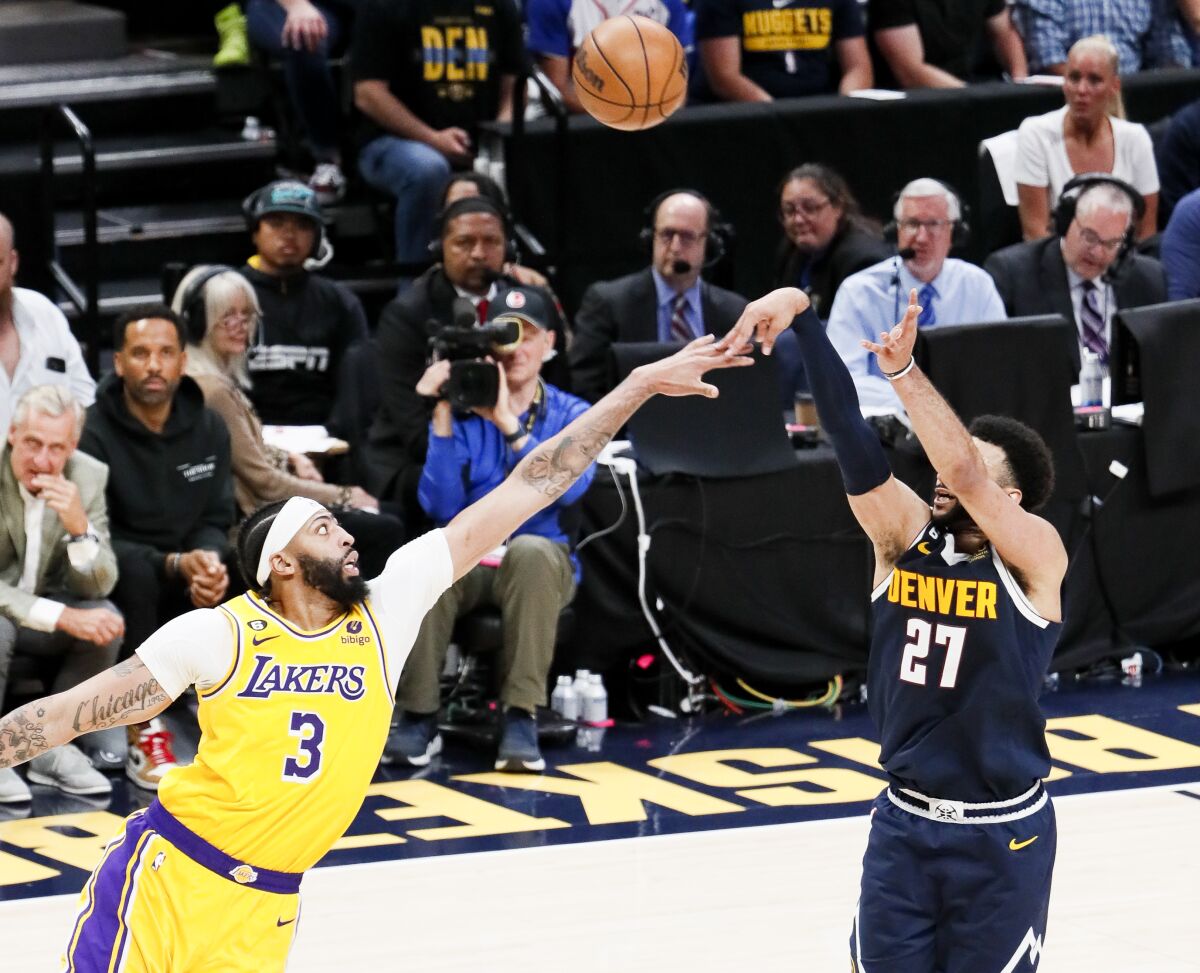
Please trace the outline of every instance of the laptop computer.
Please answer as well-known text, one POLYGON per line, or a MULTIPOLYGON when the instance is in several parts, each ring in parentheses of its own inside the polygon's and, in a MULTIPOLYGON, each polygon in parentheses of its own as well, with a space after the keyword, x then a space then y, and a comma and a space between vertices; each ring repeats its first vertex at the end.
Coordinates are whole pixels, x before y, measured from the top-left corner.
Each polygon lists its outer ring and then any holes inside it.
MULTIPOLYGON (((797 464, 779 404, 779 382, 775 361, 756 352, 754 367, 712 370, 704 379, 721 390, 717 399, 694 396, 676 397, 654 396, 629 420, 628 431, 638 464, 654 475, 676 472, 711 478, 746 477, 792 468, 797 464)), ((669 343, 617 343, 611 347, 617 381, 622 380, 635 368, 675 353, 681 346, 669 343)))

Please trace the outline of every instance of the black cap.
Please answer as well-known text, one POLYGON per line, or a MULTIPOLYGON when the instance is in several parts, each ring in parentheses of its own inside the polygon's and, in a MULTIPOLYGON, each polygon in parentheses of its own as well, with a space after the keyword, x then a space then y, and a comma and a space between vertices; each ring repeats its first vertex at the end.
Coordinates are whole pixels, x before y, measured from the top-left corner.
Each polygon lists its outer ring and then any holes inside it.
POLYGON ((489 304, 487 322, 514 320, 532 325, 546 331, 550 331, 552 318, 549 301, 545 293, 537 288, 517 286, 500 292, 489 304))
POLYGON ((247 200, 247 216, 256 223, 262 216, 273 213, 289 213, 308 217, 320 227, 323 221, 320 204, 315 191, 304 183, 292 179, 273 182, 259 190, 247 200))

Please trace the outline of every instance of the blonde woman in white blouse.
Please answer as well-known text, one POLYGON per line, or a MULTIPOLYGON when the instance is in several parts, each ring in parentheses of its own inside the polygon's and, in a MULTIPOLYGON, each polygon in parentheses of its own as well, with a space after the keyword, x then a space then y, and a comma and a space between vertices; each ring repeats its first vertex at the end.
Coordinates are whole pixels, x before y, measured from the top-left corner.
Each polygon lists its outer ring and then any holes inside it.
POLYGON ((1144 126, 1124 120, 1117 50, 1105 36, 1097 35, 1078 40, 1069 51, 1064 80, 1065 107, 1049 113, 1025 119, 1019 127, 1016 168, 1021 226, 1026 241, 1050 235, 1051 214, 1064 184, 1075 175, 1088 172, 1107 172, 1133 185, 1145 198, 1145 213, 1137 228, 1138 240, 1156 233, 1159 180, 1150 137, 1144 126))

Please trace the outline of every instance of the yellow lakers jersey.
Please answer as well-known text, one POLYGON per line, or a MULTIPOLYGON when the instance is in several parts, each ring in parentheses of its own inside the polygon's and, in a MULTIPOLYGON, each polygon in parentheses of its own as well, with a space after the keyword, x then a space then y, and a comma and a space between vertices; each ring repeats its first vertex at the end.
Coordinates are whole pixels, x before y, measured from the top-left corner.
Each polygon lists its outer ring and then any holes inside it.
POLYGON ((199 694, 200 743, 194 764, 171 771, 160 784, 159 801, 180 823, 228 855, 267 869, 296 873, 312 867, 343 834, 360 807, 382 752, 393 711, 392 689, 380 634, 368 602, 360 603, 328 627, 308 633, 295 628, 254 594, 246 594, 219 606, 234 628, 236 648, 233 663, 224 680, 199 694))

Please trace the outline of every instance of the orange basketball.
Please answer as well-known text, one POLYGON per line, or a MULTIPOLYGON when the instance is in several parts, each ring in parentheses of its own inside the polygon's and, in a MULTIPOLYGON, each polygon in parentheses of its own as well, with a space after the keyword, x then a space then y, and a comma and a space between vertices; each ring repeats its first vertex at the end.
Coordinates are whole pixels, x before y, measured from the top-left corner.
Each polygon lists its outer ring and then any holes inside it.
POLYGON ((610 127, 629 131, 650 128, 662 122, 685 102, 687 90, 687 67, 683 49, 674 34, 666 27, 646 17, 635 15, 623 15, 605 20, 592 30, 575 53, 572 74, 580 102, 590 115, 610 127))

